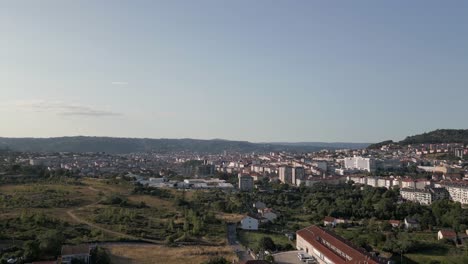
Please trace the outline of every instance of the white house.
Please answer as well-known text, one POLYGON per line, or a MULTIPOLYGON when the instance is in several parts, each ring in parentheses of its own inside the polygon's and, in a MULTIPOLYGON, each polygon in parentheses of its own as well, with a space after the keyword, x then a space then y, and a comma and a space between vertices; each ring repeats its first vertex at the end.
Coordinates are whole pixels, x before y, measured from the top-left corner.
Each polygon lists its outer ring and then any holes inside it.
POLYGON ((335 218, 330 216, 326 216, 323 221, 324 222, 324 226, 330 226, 335 227, 337 223, 337 222, 335 218))
POLYGON ((256 217, 251 216, 247 215, 241 221, 241 229, 246 230, 258 230, 258 228, 260 220, 256 217))
POLYGON ((416 219, 410 218, 409 219, 408 217, 404 219, 404 224, 407 230, 408 229, 418 229, 420 228, 420 224, 419 223, 416 219))

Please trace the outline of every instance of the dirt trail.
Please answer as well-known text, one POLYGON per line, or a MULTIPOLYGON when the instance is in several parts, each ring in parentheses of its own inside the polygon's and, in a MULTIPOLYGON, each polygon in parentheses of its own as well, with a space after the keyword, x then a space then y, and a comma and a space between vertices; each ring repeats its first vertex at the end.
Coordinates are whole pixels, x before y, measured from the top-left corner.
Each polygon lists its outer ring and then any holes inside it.
MULTIPOLYGON (((142 238, 130 235, 124 233, 111 230, 97 225, 93 223, 81 218, 74 213, 75 211, 82 210, 87 207, 93 206, 97 204, 98 204, 104 200, 104 198, 101 198, 101 199, 93 203, 80 207, 71 209, 66 211, 67 215, 69 216, 75 221, 79 223, 85 224, 93 228, 100 230, 105 233, 120 237, 127 238, 134 240, 138 240, 150 243, 157 244, 162 244, 161 241, 154 240, 142 238)), ((96 189, 90 186, 89 185, 88 189, 98 192, 100 191, 96 189)))

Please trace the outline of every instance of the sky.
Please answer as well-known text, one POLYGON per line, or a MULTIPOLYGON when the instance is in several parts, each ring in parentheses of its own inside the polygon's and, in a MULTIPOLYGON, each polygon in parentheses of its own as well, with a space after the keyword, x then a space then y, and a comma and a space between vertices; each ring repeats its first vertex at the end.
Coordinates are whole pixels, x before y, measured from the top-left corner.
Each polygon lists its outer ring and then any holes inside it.
POLYGON ((225 1, 212 0, 124 1, 61 1, 0 1, 0 137, 48 137, 81 135, 122 137, 224 139, 269 142, 277 141, 376 142, 389 139, 400 140, 407 136, 442 128, 468 128, 468 1, 398 1, 285 1, 247 0, 225 1))

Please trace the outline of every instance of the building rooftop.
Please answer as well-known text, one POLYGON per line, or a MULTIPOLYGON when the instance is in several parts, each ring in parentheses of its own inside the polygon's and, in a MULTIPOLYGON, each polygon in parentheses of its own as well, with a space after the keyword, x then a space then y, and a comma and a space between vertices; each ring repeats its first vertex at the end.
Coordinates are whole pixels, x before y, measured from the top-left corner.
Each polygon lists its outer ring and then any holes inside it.
POLYGON ((354 245, 349 241, 341 237, 330 231, 321 228, 317 226, 311 226, 297 231, 297 236, 301 237, 333 262, 338 263, 357 263, 380 264, 386 263, 386 261, 373 256, 365 250, 354 245))

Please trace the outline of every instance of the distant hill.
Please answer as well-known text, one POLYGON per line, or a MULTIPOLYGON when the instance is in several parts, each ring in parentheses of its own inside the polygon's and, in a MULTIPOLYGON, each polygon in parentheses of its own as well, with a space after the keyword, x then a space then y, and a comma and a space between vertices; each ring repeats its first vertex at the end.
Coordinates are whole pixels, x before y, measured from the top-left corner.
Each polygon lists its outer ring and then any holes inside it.
POLYGON ((38 138, 0 138, 0 148, 7 148, 15 151, 34 152, 103 152, 117 154, 140 152, 149 152, 151 151, 163 153, 185 151, 203 153, 222 153, 223 151, 247 153, 254 152, 285 151, 306 152, 317 151, 326 148, 331 149, 344 146, 337 143, 319 143, 315 144, 311 143, 253 143, 245 141, 232 141, 219 139, 209 140, 185 139, 164 139, 130 138, 95 137, 76 136, 76 137, 38 138))
POLYGON ((396 143, 392 140, 387 140, 385 141, 384 141, 377 143, 372 144, 367 147, 369 149, 380 149, 382 146, 394 143, 396 143))
POLYGON ((449 143, 461 143, 468 144, 468 129, 439 129, 432 131, 417 135, 409 136, 403 140, 399 142, 394 142, 390 140, 385 141, 378 143, 372 144, 367 148, 372 149, 380 148, 382 145, 386 145, 391 143, 395 143, 400 145, 417 144, 426 144, 449 143))
POLYGON ((272 144, 290 146, 309 146, 318 147, 324 149, 360 149, 368 147, 371 143, 359 143, 337 142, 297 142, 293 143, 283 142, 272 142, 268 144, 272 144))
POLYGON ((437 130, 417 135, 407 137, 407 138, 399 142, 401 144, 411 144, 434 143, 461 143, 468 144, 468 129, 439 129, 437 130))

